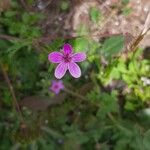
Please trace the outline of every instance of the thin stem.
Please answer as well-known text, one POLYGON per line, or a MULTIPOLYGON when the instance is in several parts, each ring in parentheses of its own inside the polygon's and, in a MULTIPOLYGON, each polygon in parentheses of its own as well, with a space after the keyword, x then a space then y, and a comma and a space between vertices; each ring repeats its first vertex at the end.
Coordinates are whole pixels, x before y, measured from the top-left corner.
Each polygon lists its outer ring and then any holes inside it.
POLYGON ((12 95, 13 103, 14 111, 17 107, 18 113, 19 111, 19 115, 20 117, 22 122, 24 120, 21 112, 19 107, 15 93, 12 85, 7 73, 2 63, 0 61, 0 66, 2 70, 3 75, 5 80, 8 85, 11 95, 12 95))
POLYGON ((0 39, 9 40, 21 40, 18 38, 13 36, 0 34, 0 39))
MULTIPOLYGON (((88 33, 87 35, 73 36, 66 36, 62 37, 54 36, 52 37, 50 36, 37 38, 33 40, 33 45, 36 43, 43 43, 43 44, 48 42, 52 40, 56 40, 62 38, 66 40, 70 40, 78 38, 87 38, 91 37, 88 33)), ((0 34, 0 39, 9 40, 7 41, 16 40, 26 40, 24 39, 13 36, 0 34)), ((92 37, 104 38, 113 36, 122 35, 124 34, 122 33, 114 34, 104 33, 106 34, 102 34, 92 35, 92 37)))
POLYGON ((65 88, 64 91, 69 94, 73 96, 77 97, 82 100, 84 101, 88 101, 88 99, 87 99, 83 96, 78 93, 75 92, 70 90, 70 89, 65 88))

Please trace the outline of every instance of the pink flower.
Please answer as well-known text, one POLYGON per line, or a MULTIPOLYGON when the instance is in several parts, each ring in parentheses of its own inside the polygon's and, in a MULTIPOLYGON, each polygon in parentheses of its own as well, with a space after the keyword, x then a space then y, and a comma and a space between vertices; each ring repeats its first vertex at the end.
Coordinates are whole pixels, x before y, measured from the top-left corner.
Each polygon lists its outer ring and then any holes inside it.
POLYGON ((64 44, 63 49, 61 52, 53 52, 48 55, 48 58, 50 62, 55 63, 59 63, 55 70, 55 76, 57 79, 61 79, 65 74, 68 69, 70 73, 74 78, 79 78, 81 76, 81 72, 80 68, 76 63, 76 62, 80 62, 85 60, 86 58, 86 54, 82 52, 74 53, 73 55, 72 50, 72 46, 69 44, 64 44))
POLYGON ((54 92, 55 94, 59 94, 60 90, 63 90, 64 88, 63 82, 61 80, 59 81, 54 80, 53 79, 52 84, 50 88, 50 90, 54 92))

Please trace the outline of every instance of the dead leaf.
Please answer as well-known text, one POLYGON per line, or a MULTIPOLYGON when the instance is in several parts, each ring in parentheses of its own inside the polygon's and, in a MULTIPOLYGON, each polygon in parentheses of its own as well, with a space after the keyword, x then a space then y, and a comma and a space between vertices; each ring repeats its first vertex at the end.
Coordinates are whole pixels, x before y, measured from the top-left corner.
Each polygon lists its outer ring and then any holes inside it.
POLYGON ((142 34, 146 34, 148 31, 149 29, 150 31, 150 10, 148 14, 149 15, 147 15, 143 29, 142 34))
POLYGON ((50 98, 46 97, 42 97, 34 96, 26 97, 22 100, 19 102, 19 106, 22 107, 26 107, 34 111, 46 111, 44 110, 48 109, 48 107, 56 105, 63 104, 61 103, 65 100, 66 94, 60 94, 58 95, 53 96, 55 97, 50 98))
POLYGON ((11 5, 11 1, 9 0, 0 0, 0 12, 2 12, 8 9, 8 7, 9 9, 11 5))

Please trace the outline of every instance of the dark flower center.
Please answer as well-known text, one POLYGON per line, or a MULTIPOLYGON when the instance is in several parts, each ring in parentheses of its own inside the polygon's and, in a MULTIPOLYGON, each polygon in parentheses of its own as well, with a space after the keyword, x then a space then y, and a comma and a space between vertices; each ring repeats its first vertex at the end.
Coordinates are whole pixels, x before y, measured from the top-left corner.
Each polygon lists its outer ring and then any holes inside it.
POLYGON ((64 62, 66 62, 66 63, 71 61, 71 57, 68 55, 66 55, 62 58, 64 58, 64 62))
POLYGON ((60 87, 58 85, 54 85, 54 89, 58 89, 60 87))

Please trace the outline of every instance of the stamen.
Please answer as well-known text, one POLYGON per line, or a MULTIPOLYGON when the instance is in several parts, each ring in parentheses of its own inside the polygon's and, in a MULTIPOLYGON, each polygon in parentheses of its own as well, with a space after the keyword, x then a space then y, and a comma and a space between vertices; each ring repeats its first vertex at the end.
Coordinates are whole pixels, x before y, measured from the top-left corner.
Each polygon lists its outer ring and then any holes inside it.
POLYGON ((71 61, 71 57, 68 55, 66 55, 63 57, 65 62, 70 62, 71 61))
POLYGON ((58 89, 58 87, 60 86, 56 85, 55 84, 54 89, 58 89))

